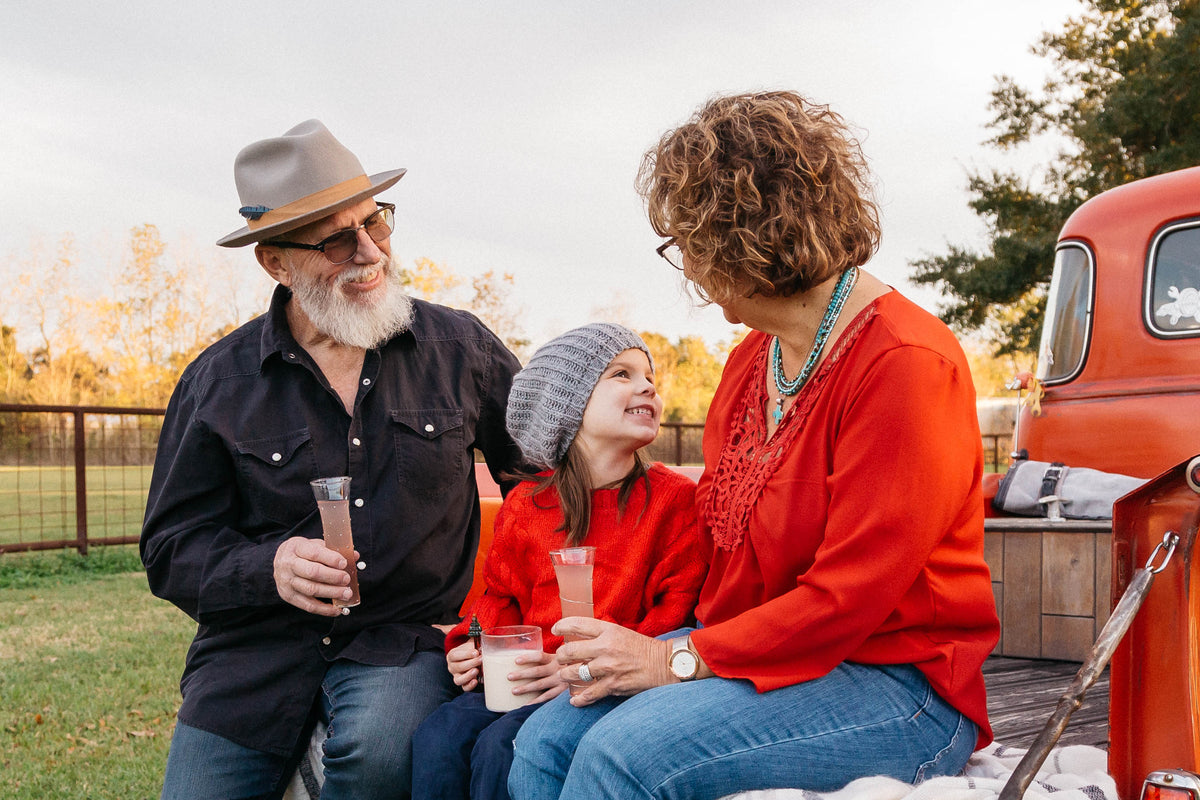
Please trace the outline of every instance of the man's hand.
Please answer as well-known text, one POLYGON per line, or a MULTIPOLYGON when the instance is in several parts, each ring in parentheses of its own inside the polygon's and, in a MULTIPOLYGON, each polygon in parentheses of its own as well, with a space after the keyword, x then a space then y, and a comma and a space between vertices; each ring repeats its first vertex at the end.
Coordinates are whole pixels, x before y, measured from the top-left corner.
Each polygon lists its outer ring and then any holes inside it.
POLYGON ((286 602, 310 613, 331 617, 341 614, 342 610, 318 598, 348 600, 351 595, 345 558, 335 551, 325 547, 322 541, 301 537, 293 537, 283 542, 277 550, 274 560, 274 577, 279 595, 286 602))

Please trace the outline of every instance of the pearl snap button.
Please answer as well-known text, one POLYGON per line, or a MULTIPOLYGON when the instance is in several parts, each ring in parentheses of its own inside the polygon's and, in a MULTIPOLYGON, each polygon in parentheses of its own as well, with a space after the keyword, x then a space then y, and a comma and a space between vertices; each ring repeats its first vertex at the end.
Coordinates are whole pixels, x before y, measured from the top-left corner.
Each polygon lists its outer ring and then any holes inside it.
POLYGON ((434 425, 430 424, 426 424, 424 428, 425 432, 433 432, 435 429, 434 425))
POLYGON ((358 447, 361 443, 360 439, 356 437, 352 439, 352 444, 358 447))
POLYGON ((276 452, 271 455, 271 459, 276 462, 280 461, 282 457, 280 453, 276 452))
POLYGON ((365 562, 361 561, 357 562, 356 566, 358 570, 365 570, 366 566, 365 562))
POLYGON ((368 378, 364 378, 361 383, 365 386, 369 386, 371 382, 372 381, 368 378))
POLYGON ((331 644, 331 638, 327 636, 322 639, 322 644, 327 646, 331 644))
POLYGON ((361 508, 364 504, 364 502, 362 498, 357 498, 354 502, 355 506, 361 508))

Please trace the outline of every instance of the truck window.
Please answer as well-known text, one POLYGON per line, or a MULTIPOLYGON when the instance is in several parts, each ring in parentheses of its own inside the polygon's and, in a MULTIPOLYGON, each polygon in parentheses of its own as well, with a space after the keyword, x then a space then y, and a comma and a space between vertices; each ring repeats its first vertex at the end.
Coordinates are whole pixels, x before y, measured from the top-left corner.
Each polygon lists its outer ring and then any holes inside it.
POLYGON ((1038 354, 1038 379, 1047 383, 1063 382, 1074 378, 1083 367, 1091 326, 1094 270, 1091 252, 1082 245, 1068 242, 1061 245, 1057 250, 1048 298, 1044 324, 1038 354))
POLYGON ((1147 325, 1153 334, 1163 337, 1200 336, 1200 221, 1193 220, 1188 222, 1175 224, 1164 229, 1155 237, 1148 260, 1145 316, 1147 325))

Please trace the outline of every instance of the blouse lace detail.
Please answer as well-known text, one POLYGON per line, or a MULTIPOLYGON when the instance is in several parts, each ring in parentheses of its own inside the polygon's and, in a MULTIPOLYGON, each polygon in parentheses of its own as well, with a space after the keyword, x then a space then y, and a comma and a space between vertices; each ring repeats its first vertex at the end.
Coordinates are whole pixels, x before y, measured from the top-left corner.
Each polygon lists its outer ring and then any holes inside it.
POLYGON ((731 552, 740 545, 749 527, 751 514, 766 485, 803 427, 833 369, 854 344, 876 311, 874 301, 854 319, 816 373, 802 388, 770 439, 766 436, 767 370, 771 338, 764 339, 719 457, 702 512, 711 530, 714 545, 731 552))

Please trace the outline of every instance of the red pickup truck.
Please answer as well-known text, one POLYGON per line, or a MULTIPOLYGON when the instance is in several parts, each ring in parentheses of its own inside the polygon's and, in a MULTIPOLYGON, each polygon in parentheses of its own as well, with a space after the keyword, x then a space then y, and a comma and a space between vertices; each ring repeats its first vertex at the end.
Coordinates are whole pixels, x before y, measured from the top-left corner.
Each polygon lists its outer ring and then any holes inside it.
MULTIPOLYGON (((1200 699, 1200 554, 1195 547, 1200 516, 1200 263, 1200 166, 1129 183, 1088 200, 1066 222, 1058 240, 1036 376, 1025 376, 1020 385, 1028 392, 1016 423, 1014 452, 1029 459, 1153 479, 1115 503, 1110 552, 1096 555, 1095 583, 1108 576, 1111 604, 1122 596, 1135 570, 1145 565, 1169 531, 1179 536, 1175 557, 1158 575, 1113 660, 1111 678, 1109 767, 1124 800, 1142 797, 1144 779, 1152 775, 1143 796, 1151 800, 1200 800, 1200 699)), ((1043 559, 1066 540, 1048 521, 1044 526, 1043 559)), ((1077 561, 1056 575, 1059 582, 1072 581, 1077 561)), ((1005 521, 994 517, 988 521, 991 531, 1003 531, 1005 521)), ((1094 617, 1098 629, 1108 608, 1094 617)))
POLYGON ((1060 234, 1039 352, 1037 378, 1028 385, 1037 401, 1021 408, 1015 449, 1026 451, 1031 459, 1149 478, 1200 451, 1200 166, 1126 184, 1087 201, 1068 219, 1060 234))

